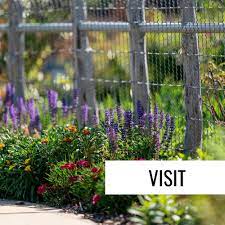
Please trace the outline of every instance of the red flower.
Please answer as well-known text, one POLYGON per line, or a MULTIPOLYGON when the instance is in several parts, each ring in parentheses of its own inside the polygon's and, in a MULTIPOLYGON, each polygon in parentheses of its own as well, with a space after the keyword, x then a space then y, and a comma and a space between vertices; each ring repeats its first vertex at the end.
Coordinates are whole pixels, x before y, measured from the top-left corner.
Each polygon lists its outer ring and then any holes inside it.
POLYGON ((92 204, 94 205, 98 203, 100 201, 101 197, 100 195, 96 194, 92 197, 92 204))
POLYGON ((90 166, 89 162, 85 160, 79 160, 77 163, 78 166, 85 167, 86 168, 90 166))
POLYGON ((37 189, 37 194, 39 195, 43 195, 46 191, 47 184, 44 184, 40 185, 37 189))
POLYGON ((95 167, 91 169, 91 172, 94 173, 100 173, 101 169, 96 167, 95 167))
POLYGON ((74 163, 67 163, 63 165, 59 168, 63 169, 74 170, 76 166, 76 164, 74 163))

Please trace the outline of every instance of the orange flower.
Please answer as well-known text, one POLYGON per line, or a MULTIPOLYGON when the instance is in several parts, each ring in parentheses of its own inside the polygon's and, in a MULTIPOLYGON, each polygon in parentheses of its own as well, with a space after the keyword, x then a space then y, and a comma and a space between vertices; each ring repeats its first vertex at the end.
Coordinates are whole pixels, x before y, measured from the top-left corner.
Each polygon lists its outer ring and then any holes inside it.
POLYGON ((77 127, 73 125, 69 125, 69 126, 64 129, 73 133, 77 133, 77 127))
POLYGON ((0 150, 2 150, 5 146, 5 144, 4 143, 0 143, 0 150))
POLYGON ((49 141, 49 139, 47 138, 45 138, 41 140, 42 145, 43 144, 47 144, 49 141))
POLYGON ((82 133, 85 135, 90 135, 91 133, 91 132, 88 128, 84 128, 86 129, 83 129, 82 133))
POLYGON ((63 140, 63 142, 70 143, 72 142, 72 138, 68 137, 65 137, 63 140))

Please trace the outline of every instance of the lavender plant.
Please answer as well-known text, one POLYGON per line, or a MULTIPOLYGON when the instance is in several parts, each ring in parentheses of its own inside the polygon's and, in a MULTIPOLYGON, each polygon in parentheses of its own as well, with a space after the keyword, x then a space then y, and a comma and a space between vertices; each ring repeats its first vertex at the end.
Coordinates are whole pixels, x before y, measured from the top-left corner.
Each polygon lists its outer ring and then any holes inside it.
MULTIPOLYGON (((125 111, 122 119, 118 114, 118 107, 114 110, 105 110, 105 122, 104 124, 109 143, 110 148, 113 153, 116 152, 123 157, 134 158, 144 158, 148 159, 153 158, 158 159, 160 156, 160 150, 167 150, 170 145, 175 127, 174 123, 174 119, 168 114, 164 117, 165 113, 159 110, 158 106, 155 106, 152 112, 148 113, 144 112, 141 106, 140 102, 138 102, 137 110, 138 109, 137 115, 138 121, 134 120, 134 113, 129 110, 125 111), (115 121, 113 112, 115 111, 117 112, 117 121, 115 121)), ((120 113, 122 110, 120 108, 120 113)))
POLYGON ((49 90, 47 93, 49 106, 49 110, 50 110, 53 123, 54 125, 55 123, 57 111, 57 107, 58 93, 52 90, 49 90))
POLYGON ((81 108, 81 118, 83 126, 85 126, 89 123, 88 122, 89 108, 87 104, 84 104, 81 108))

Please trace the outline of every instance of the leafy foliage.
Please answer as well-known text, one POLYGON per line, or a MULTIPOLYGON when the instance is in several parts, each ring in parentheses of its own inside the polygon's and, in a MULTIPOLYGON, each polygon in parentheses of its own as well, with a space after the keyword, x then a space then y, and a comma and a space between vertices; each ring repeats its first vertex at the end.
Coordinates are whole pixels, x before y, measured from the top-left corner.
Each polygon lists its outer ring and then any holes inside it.
POLYGON ((174 200, 176 200, 174 196, 166 196, 163 195, 159 196, 139 196, 140 206, 133 207, 129 211, 133 216, 130 220, 138 224, 149 225, 149 224, 154 225, 158 224, 169 225, 173 224, 174 225, 191 225, 198 224, 195 222, 197 222, 194 218, 194 213, 193 209, 189 206, 185 206, 180 203, 178 203, 174 200))

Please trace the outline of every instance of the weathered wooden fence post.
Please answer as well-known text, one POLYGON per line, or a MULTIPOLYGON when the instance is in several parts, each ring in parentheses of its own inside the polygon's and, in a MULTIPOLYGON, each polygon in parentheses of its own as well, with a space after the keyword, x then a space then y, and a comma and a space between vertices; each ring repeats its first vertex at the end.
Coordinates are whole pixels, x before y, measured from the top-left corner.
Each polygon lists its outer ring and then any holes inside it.
POLYGON ((23 20, 23 10, 22 3, 19 1, 10 0, 8 1, 9 13, 9 20, 8 41, 8 56, 7 60, 8 68, 8 73, 9 81, 15 86, 16 94, 17 97, 24 97, 25 86, 24 69, 24 61, 23 56, 25 45, 25 37, 24 33, 20 32, 17 31, 18 26, 23 20))
POLYGON ((145 22, 145 7, 144 0, 128 0, 127 13, 128 17, 128 21, 130 25, 130 29, 131 29, 129 34, 130 38, 130 68, 132 84, 132 93, 134 108, 135 112, 137 112, 137 102, 140 101, 145 111, 148 112, 150 104, 150 93, 148 76, 148 72, 146 48, 146 44, 145 33, 141 32, 139 28, 139 24, 145 22))
POLYGON ((80 21, 87 19, 87 9, 85 0, 73 0, 72 10, 73 24, 73 48, 74 66, 75 70, 74 81, 74 87, 79 89, 79 93, 78 116, 78 120, 81 121, 82 115, 82 105, 87 104, 89 108, 89 118, 88 125, 91 125, 92 121, 92 116, 94 112, 98 116, 98 109, 96 99, 96 95, 95 84, 93 78, 94 69, 93 62, 92 50, 89 46, 89 42, 87 32, 79 30, 79 25, 80 21))
MULTIPOLYGON (((183 34, 182 43, 184 64, 183 65, 184 69, 185 89, 185 95, 186 117, 186 121, 185 144, 185 151, 195 151, 199 147, 201 147, 202 143, 202 133, 203 125, 202 106, 201 87, 200 70, 199 51, 198 42, 198 38, 197 34, 193 32, 194 33, 187 33, 183 34)), ((195 5, 194 0, 182 0, 182 21, 183 25, 188 25, 188 23, 196 23, 196 18, 195 5)))

